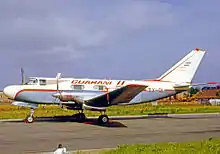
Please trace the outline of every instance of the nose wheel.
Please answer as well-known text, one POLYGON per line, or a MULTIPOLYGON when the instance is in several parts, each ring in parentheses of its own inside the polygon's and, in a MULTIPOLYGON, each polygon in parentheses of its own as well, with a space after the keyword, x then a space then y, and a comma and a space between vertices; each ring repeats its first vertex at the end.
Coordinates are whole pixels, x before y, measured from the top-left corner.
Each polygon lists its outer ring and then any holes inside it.
POLYGON ((33 115, 34 114, 34 110, 35 109, 31 108, 30 115, 27 116, 24 121, 26 123, 33 123, 35 119, 33 115))
POLYGON ((35 117, 30 115, 26 117, 25 120, 26 123, 33 123, 35 119, 33 118, 35 117))

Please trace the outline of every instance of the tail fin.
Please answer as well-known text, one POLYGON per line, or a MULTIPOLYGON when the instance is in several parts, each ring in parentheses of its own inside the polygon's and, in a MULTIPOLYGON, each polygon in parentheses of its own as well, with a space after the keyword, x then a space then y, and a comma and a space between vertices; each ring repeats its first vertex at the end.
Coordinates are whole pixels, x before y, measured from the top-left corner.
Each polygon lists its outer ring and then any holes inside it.
POLYGON ((182 59, 166 72, 160 77, 157 79, 163 81, 167 81, 181 83, 191 83, 200 64, 206 51, 196 48, 197 49, 193 50, 189 53, 182 59))

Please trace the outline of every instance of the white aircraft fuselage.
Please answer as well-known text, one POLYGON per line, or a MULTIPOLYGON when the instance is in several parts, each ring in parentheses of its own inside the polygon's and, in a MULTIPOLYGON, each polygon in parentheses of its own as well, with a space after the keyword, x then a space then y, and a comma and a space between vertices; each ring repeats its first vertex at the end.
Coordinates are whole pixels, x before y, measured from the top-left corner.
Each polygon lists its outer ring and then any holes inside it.
POLYGON ((12 105, 24 106, 28 107, 35 108, 40 104, 54 104, 65 105, 69 109, 83 110, 86 109, 100 111, 105 111, 107 107, 114 105, 125 105, 136 104, 155 101, 164 98, 175 95, 178 93, 188 90, 192 85, 191 83, 206 51, 198 49, 194 49, 189 53, 171 68, 164 73, 160 77, 153 80, 110 80, 106 79, 66 78, 55 78, 35 77, 29 78, 29 80, 26 84, 22 85, 11 85, 6 87, 3 92, 8 98, 12 100, 12 105))
MULTIPOLYGON (((59 85, 59 90, 63 96, 69 97, 69 98, 73 97, 77 97, 83 100, 86 100, 103 94, 109 91, 112 91, 127 85, 133 84, 142 85, 148 86, 134 98, 129 102, 123 104, 135 104, 145 102, 153 101, 170 96, 171 96, 183 91, 188 90, 188 87, 184 88, 175 88, 175 83, 156 80, 111 80, 89 79, 81 79, 69 78, 67 79, 61 79, 59 85)), ((31 78, 37 82, 32 84, 11 86, 5 88, 4 92, 10 99, 18 101, 22 101, 31 103, 36 104, 52 104, 61 103, 66 100, 57 101, 56 97, 52 96, 59 93, 56 88, 57 86, 56 84, 40 85, 40 80, 52 80, 48 78, 31 78)), ((56 82, 56 79, 53 81, 56 82)))

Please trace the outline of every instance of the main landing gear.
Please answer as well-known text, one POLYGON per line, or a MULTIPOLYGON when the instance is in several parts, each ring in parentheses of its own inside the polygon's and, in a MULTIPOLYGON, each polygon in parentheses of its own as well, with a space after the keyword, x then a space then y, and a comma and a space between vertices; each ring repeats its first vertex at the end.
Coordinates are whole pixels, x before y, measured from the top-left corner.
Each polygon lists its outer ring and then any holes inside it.
MULTIPOLYGON (((109 123, 109 117, 107 116, 105 110, 104 113, 99 116, 98 119, 98 124, 105 124, 109 123)), ((35 119, 33 115, 34 115, 34 110, 35 109, 31 108, 30 113, 31 114, 27 116, 24 121, 26 123, 33 123, 35 119)), ((75 115, 74 115, 76 118, 78 122, 85 122, 86 118, 85 114, 83 113, 83 109, 82 111, 75 115)))
POLYGON ((104 110, 104 114, 100 115, 98 119, 98 123, 101 124, 107 124, 109 121, 109 117, 107 116, 105 111, 104 110))
POLYGON ((33 123, 35 119, 33 115, 34 114, 34 110, 35 109, 31 108, 30 115, 29 115, 25 118, 24 122, 29 123, 33 123))
MULTIPOLYGON (((100 115, 98 118, 98 124, 107 124, 109 122, 109 118, 105 113, 105 112, 104 110, 104 114, 100 115)), ((85 122, 86 118, 85 114, 83 112, 83 110, 77 114, 74 115, 76 118, 78 122, 85 122)))
POLYGON ((76 118, 78 122, 85 122, 86 118, 85 114, 83 112, 83 110, 77 114, 74 115, 76 118))

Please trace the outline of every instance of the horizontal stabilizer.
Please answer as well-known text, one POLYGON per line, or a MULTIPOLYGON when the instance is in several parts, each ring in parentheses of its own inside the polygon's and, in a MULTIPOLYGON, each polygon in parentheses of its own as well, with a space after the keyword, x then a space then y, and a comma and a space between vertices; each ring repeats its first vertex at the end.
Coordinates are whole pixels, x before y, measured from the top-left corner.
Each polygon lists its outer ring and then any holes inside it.
POLYGON ((177 84, 173 87, 177 90, 178 90, 186 88, 186 89, 193 86, 200 86, 213 84, 211 85, 215 84, 214 85, 220 84, 220 83, 216 82, 208 82, 206 83, 202 83, 188 84, 177 84))
POLYGON ((145 85, 129 85, 122 87, 118 89, 112 91, 96 97, 85 101, 85 105, 87 106, 96 107, 106 107, 112 105, 116 105, 122 103, 126 103, 130 101, 142 91, 148 86, 145 85))

